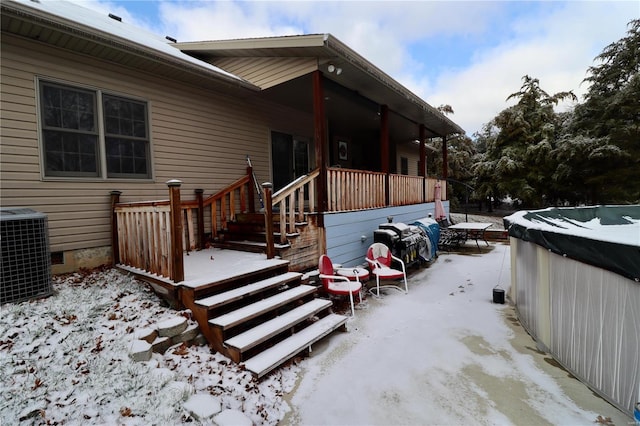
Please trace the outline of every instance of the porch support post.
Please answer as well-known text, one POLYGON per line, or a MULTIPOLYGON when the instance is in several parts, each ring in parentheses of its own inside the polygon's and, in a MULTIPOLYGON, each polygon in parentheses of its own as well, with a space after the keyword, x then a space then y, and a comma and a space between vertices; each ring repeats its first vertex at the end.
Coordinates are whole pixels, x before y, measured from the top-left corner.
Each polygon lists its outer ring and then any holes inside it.
POLYGON ((313 74, 313 102, 314 124, 314 140, 316 161, 319 169, 319 173, 317 187, 318 227, 324 227, 324 213, 328 210, 327 205, 327 138, 325 124, 326 119, 324 106, 323 79, 322 73, 317 69, 313 74))
MULTIPOLYGON (((273 227, 272 197, 272 192, 273 184, 269 182, 262 183, 264 197, 265 211, 265 223, 266 251, 267 259, 271 259, 275 257, 275 251, 273 227)), ((293 209, 293 206, 289 207, 293 209)))
POLYGON ((418 175, 423 178, 422 202, 426 202, 426 180, 425 171, 426 157, 425 148, 426 130, 424 124, 420 124, 419 129, 419 168, 418 175))
POLYGON ((381 170, 385 175, 385 206, 389 206, 390 201, 389 186, 389 161, 390 163, 389 154, 389 122, 388 105, 380 105, 380 117, 381 121, 380 128, 381 161, 381 170))
POLYGON ((426 152, 425 145, 426 133, 426 129, 424 125, 420 123, 419 130, 419 142, 420 140, 419 149, 419 168, 418 175, 424 177, 425 177, 425 170, 426 152))
POLYGON ((442 179, 446 181, 448 177, 448 169, 447 148, 447 139, 446 135, 443 135, 442 138, 443 143, 442 144, 442 156, 443 164, 442 179))
POLYGON ((194 191, 196 195, 196 199, 198 204, 197 219, 197 227, 199 242, 199 249, 202 250, 205 248, 204 220, 204 212, 203 195, 204 189, 195 189, 194 191))
POLYGON ((170 263, 171 268, 170 277, 176 283, 184 281, 183 246, 183 239, 182 212, 180 196, 180 188, 182 181, 173 179, 166 182, 167 186, 169 187, 170 203, 171 245, 172 249, 170 254, 171 258, 170 263))
POLYGON ((117 215, 115 211, 116 204, 118 204, 120 200, 121 191, 114 190, 110 192, 111 206, 111 238, 112 260, 113 265, 120 263, 120 261, 118 231, 117 215))

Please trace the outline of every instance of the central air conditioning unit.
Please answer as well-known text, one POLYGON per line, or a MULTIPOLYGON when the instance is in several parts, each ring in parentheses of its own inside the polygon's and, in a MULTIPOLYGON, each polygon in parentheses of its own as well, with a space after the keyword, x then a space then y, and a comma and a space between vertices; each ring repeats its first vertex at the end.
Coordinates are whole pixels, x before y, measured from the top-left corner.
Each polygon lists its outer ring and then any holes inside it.
POLYGON ((0 303, 15 302, 40 297, 52 295, 51 270, 51 264, 48 237, 48 224, 46 215, 27 208, 0 208, 0 244, 1 248, 0 291, 0 303))

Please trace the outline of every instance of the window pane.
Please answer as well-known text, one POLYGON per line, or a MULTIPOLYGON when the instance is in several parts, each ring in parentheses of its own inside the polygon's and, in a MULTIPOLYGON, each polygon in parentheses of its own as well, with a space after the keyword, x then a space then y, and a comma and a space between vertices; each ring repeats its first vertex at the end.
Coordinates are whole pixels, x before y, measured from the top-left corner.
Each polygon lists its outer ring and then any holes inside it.
POLYGON ((95 93, 58 85, 42 84, 42 104, 44 123, 44 127, 54 127, 72 130, 81 130, 93 132, 96 130, 95 113, 95 93))
POLYGON ((105 129, 108 136, 134 136, 140 138, 147 138, 146 125, 146 104, 139 102, 104 94, 103 99, 105 119, 106 124, 105 129))
POLYGON ((79 129, 78 120, 78 116, 75 110, 64 109, 61 111, 62 117, 62 122, 60 127, 67 129, 79 129))
POLYGON ((147 138, 147 108, 145 103, 109 95, 103 95, 105 118, 107 165, 107 177, 120 177, 149 178, 149 142, 147 138))
POLYGON ((149 177, 148 172, 148 145, 146 141, 133 140, 122 138, 106 138, 106 144, 108 177, 132 177, 145 178, 149 177))
POLYGON ((62 176, 97 176, 97 137, 89 135, 44 130, 45 160, 45 170, 47 175, 62 176))

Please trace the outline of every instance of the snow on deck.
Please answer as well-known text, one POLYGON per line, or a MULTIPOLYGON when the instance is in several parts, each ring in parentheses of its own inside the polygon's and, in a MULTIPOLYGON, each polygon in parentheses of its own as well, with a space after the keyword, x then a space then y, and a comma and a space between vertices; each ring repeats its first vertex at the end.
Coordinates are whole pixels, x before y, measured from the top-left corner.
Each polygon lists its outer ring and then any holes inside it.
MULTIPOLYGON (((184 254, 184 280, 179 285, 191 288, 196 288, 214 282, 220 281, 261 269, 287 264, 289 262, 278 258, 268 259, 265 254, 213 248, 189 252, 184 254)), ((123 269, 141 275, 146 276, 175 285, 175 283, 167 278, 156 275, 137 268, 133 268, 125 265, 117 265, 123 269)))

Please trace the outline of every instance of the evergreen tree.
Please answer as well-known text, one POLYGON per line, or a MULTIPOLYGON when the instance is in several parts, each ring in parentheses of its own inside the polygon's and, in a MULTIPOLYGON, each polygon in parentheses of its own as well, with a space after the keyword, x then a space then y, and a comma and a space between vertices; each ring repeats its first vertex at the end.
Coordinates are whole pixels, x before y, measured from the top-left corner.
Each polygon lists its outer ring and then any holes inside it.
POLYGON ((584 151, 578 163, 573 166, 574 171, 564 170, 558 174, 582 174, 586 192, 585 201, 592 203, 633 202, 640 202, 640 19, 629 22, 627 36, 607 46, 597 58, 598 64, 588 68, 589 75, 584 81, 591 84, 585 98, 585 102, 576 107, 570 131, 574 138, 566 138, 566 144, 557 153, 557 158, 561 160, 573 155, 569 151, 576 149, 584 151))
POLYGON ((483 141, 487 151, 479 158, 475 168, 478 179, 478 186, 484 191, 493 191, 492 197, 509 195, 522 201, 525 206, 538 206, 556 204, 558 197, 558 192, 551 178, 556 169, 556 164, 551 156, 561 129, 561 121, 552 108, 560 101, 568 98, 576 99, 572 92, 561 92, 551 96, 541 88, 538 80, 527 75, 523 77, 523 85, 519 91, 510 95, 507 99, 519 99, 517 104, 502 111, 486 126, 483 141))

